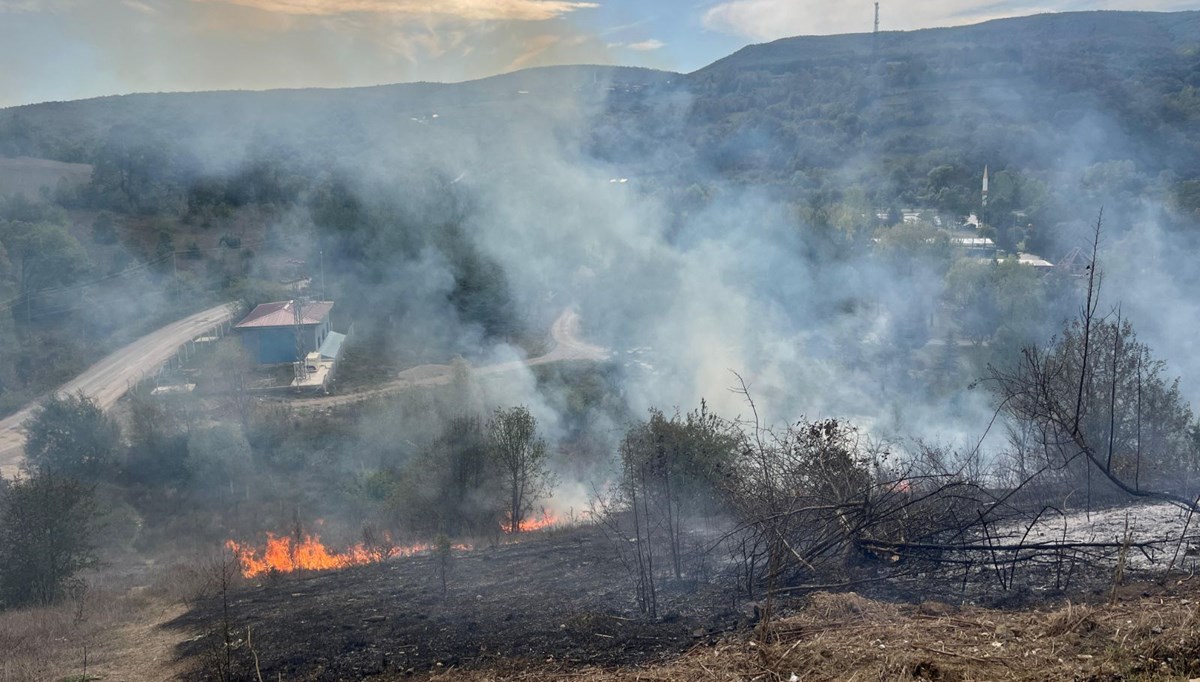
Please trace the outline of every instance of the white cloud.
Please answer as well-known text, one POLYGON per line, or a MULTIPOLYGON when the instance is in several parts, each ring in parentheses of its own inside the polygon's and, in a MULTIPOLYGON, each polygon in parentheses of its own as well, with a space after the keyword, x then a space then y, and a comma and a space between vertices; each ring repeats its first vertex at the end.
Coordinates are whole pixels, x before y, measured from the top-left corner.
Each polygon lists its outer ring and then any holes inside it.
POLYGON ((195 0, 201 2, 216 2, 239 5, 273 13, 323 16, 358 13, 393 14, 417 16, 446 16, 472 20, 508 20, 539 21, 551 19, 577 10, 597 7, 597 3, 566 0, 445 0, 441 1, 419 0, 195 0))
POLYGON ((866 3, 849 7, 844 3, 829 3, 816 0, 733 0, 716 5, 703 14, 703 24, 710 29, 742 36, 755 40, 770 40, 793 35, 851 32, 856 22, 860 31, 870 27, 870 5, 866 3))
MULTIPOLYGON (((830 3, 819 0, 726 0, 708 9, 701 18, 706 28, 759 41, 765 41, 791 36, 871 32, 874 8, 871 2, 852 3, 830 3)), ((1177 10, 1187 8, 1185 0, 1142 0, 1135 9, 1128 0, 1100 0, 1081 7, 1077 0, 920 0, 908 0, 902 4, 885 0, 881 6, 882 30, 907 30, 937 26, 963 25, 1002 17, 1017 16, 1048 12, 1095 9, 1177 10)))
POLYGON ((626 45, 627 49, 638 51, 654 51, 662 48, 666 45, 663 41, 656 39, 650 39, 633 43, 626 45))

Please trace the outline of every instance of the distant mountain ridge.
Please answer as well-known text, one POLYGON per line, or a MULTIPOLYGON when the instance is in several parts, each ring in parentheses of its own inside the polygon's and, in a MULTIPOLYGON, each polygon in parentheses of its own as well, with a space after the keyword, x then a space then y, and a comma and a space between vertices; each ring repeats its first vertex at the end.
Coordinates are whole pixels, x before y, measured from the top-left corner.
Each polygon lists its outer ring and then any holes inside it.
POLYGON ((194 158, 175 162, 180 178, 226 171, 264 148, 296 147, 314 163, 361 154, 387 141, 413 152, 437 154, 435 146, 475 135, 487 144, 514 121, 546 120, 543 129, 582 124, 587 148, 601 161, 661 184, 683 187, 717 176, 794 197, 816 190, 830 173, 838 173, 843 184, 866 184, 878 204, 930 202, 939 190, 926 177, 934 169, 948 165, 958 199, 941 198, 945 208, 962 207, 970 179, 985 164, 1051 174, 1071 165, 1129 161, 1145 177, 1196 178, 1200 172, 1200 11, 1177 12, 1077 12, 995 20, 971 26, 913 31, 788 38, 744 48, 689 75, 628 67, 578 66, 538 68, 457 84, 415 83, 356 88, 156 94, 140 94, 0 109, 0 155, 33 156, 100 165, 122 137, 150 136, 159 145, 185 147, 194 158), (232 160, 210 161, 231 149, 246 149, 232 160))
POLYGON ((881 31, 878 36, 868 33, 790 37, 748 46, 699 70, 695 74, 732 67, 742 68, 850 56, 869 57, 876 48, 887 56, 898 52, 912 54, 952 47, 971 47, 976 45, 1019 41, 1036 45, 1048 43, 1101 41, 1106 44, 1126 44, 1152 48, 1162 48, 1181 43, 1200 46, 1200 11, 1160 12, 1118 11, 1083 11, 1040 14, 1022 17, 1003 18, 965 26, 928 28, 909 31, 881 31))

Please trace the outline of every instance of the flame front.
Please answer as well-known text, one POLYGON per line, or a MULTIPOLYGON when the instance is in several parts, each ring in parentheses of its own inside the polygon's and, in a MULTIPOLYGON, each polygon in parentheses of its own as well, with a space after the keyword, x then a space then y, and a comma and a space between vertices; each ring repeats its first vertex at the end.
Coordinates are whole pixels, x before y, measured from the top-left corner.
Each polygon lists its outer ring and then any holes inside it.
MULTIPOLYGON (((559 524, 559 518, 547 510, 543 509, 540 515, 536 515, 529 518, 524 519, 519 523, 518 532, 527 532, 545 529, 559 524)), ((511 533, 511 522, 506 518, 501 527, 505 533, 511 533)))
MULTIPOLYGON (((321 542, 319 536, 305 535, 298 541, 289 536, 277 536, 268 532, 266 546, 261 551, 255 547, 230 540, 225 544, 241 564, 243 576, 249 578, 273 572, 285 573, 301 570, 332 570, 380 562, 386 559, 429 552, 433 549, 432 545, 423 543, 404 546, 369 548, 362 543, 352 546, 341 552, 330 551, 321 542)), ((455 550, 470 550, 470 545, 458 544, 451 546, 455 550)))

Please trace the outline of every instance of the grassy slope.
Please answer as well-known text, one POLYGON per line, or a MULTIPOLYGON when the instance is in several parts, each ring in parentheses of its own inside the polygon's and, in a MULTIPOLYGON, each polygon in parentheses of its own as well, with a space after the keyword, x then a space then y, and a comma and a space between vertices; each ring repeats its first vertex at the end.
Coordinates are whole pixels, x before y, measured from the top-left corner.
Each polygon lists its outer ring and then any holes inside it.
POLYGON ((91 165, 59 162, 50 160, 26 157, 6 158, 0 156, 0 197, 20 193, 32 199, 37 198, 42 188, 55 189, 61 181, 73 184, 84 184, 89 180, 92 170, 91 165))
POLYGON ((854 593, 814 593, 797 612, 751 634, 731 636, 712 646, 698 646, 669 664, 637 668, 568 670, 548 664, 533 670, 506 669, 502 665, 480 671, 456 671, 444 677, 479 682, 502 679, 553 680, 568 677, 607 682, 634 680, 689 681, 745 679, 865 682, 884 679, 977 680, 1107 680, 1192 679, 1200 673, 1200 621, 1197 610, 1200 587, 1184 579, 1165 588, 1152 584, 1131 585, 1118 591, 1113 601, 1094 604, 1064 602, 1034 609, 1010 611, 928 602, 918 605, 894 605, 866 599, 854 593))

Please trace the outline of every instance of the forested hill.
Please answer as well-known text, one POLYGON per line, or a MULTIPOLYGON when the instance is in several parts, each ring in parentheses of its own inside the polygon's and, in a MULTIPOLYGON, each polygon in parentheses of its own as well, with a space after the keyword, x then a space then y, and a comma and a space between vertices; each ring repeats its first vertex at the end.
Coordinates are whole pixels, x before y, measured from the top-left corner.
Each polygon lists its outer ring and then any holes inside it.
POLYGON ((1165 170, 1185 179, 1200 175, 1200 12, 1161 13, 1087 12, 999 20, 968 27, 841 36, 792 38, 746 48, 688 77, 697 99, 690 126, 720 147, 715 160, 725 174, 762 173, 774 181, 810 181, 790 173, 843 168, 856 152, 864 157, 854 174, 867 173, 883 201, 895 196, 912 203, 964 182, 963 169, 977 176, 982 165, 1048 172, 1105 161, 1129 161, 1151 177, 1165 170), (949 181, 926 182, 929 170, 949 164, 949 181), (770 148, 752 143, 770 139, 770 148))
POLYGON ((456 125, 483 126, 515 107, 528 106, 532 92, 540 102, 547 93, 603 93, 612 83, 636 89, 664 82, 677 75, 640 68, 579 66, 532 69, 461 84, 413 83, 339 89, 301 89, 258 91, 225 91, 186 93, 148 93, 39 104, 0 109, 0 155, 24 155, 91 163, 101 161, 110 138, 132 132, 164 142, 190 143, 199 156, 207 143, 224 149, 236 144, 284 141, 290 146, 320 145, 321 154, 357 151, 359 126, 385 125, 395 130, 398 125, 426 122, 436 112, 456 111, 456 125))
POLYGON ((1196 31, 1200 30, 1200 11, 1175 12, 1091 11, 1048 14, 995 20, 968 26, 907 31, 883 31, 877 36, 868 33, 844 35, 792 37, 746 47, 695 73, 700 74, 728 69, 796 68, 801 62, 852 57, 915 55, 931 55, 948 50, 1003 49, 1008 50, 1034 47, 1077 50, 1090 41, 1094 47, 1126 53, 1169 52, 1178 46, 1197 43, 1196 31))
POLYGON ((542 68, 461 84, 411 84, 349 89, 135 95, 0 109, 0 154, 103 164, 106 157, 147 139, 155 149, 180 148, 162 181, 186 184, 197 176, 234 170, 220 164, 244 164, 269 148, 294 147, 327 164, 330 158, 349 157, 378 145, 381 124, 396 142, 420 148, 438 139, 416 125, 438 112, 453 130, 487 133, 508 118, 544 115, 562 105, 563 95, 603 97, 604 114, 593 118, 593 150, 599 158, 622 165, 627 173, 667 187, 687 187, 714 172, 728 179, 775 187, 789 198, 800 198, 820 187, 827 172, 837 171, 842 186, 862 183, 877 204, 936 204, 944 210, 966 210, 981 166, 1053 173, 1066 165, 1129 161, 1140 178, 1156 178, 1165 170, 1176 182, 1200 177, 1200 13, 1084 12, 999 20, 967 27, 789 39, 748 47, 690 75, 611 67, 542 68), (248 151, 234 155, 207 153, 232 148, 248 151))
MULTIPOLYGON (((166 289, 155 278, 171 273, 172 304, 190 305, 201 298, 263 300, 276 296, 287 262, 320 258, 349 291, 366 292, 340 302, 339 311, 397 348, 444 348, 455 354, 475 347, 459 320, 488 338, 518 338, 528 315, 508 279, 514 275, 478 239, 496 222, 520 226, 529 205, 556 206, 536 179, 579 175, 564 204, 589 206, 568 229, 581 234, 609 207, 609 181, 653 199, 638 225, 662 220, 669 239, 687 240, 689 218, 749 197, 806 238, 805 253, 816 262, 865 254, 899 240, 910 246, 941 242, 894 228, 907 208, 946 227, 979 210, 983 166, 992 171, 985 231, 1005 253, 1032 252, 1056 262, 1076 246, 1102 205, 1111 237, 1141 221, 1200 237, 1200 13, 1084 12, 1007 19, 959 28, 788 39, 746 48, 692 74, 602 66, 542 68, 458 84, 419 83, 347 89, 141 94, 0 109, 0 153, 11 176, 30 166, 65 180, 30 204, 0 196, 0 237, 10 261, 24 243, 30 256, 73 254, 76 267, 23 267, 0 272, 0 297, 22 302, 21 348, 38 351, 55 347, 34 333, 53 328, 74 344, 61 311, 104 310, 104 324, 121 329, 105 306, 50 300, 82 282, 103 282, 105 301, 166 289), (445 288, 427 291, 430 300, 451 301, 456 316, 432 338, 404 341, 399 334, 429 313, 412 293, 431 281, 445 288), (147 271, 137 285, 112 293, 105 277, 134 261, 173 265, 147 271), (61 249, 41 248, 46 223, 53 224, 61 249)), ((22 387, 12 404, 46 389, 54 378, 22 379, 14 368, 66 365, 15 356, 0 364, 0 402, 8 384, 22 387)))

